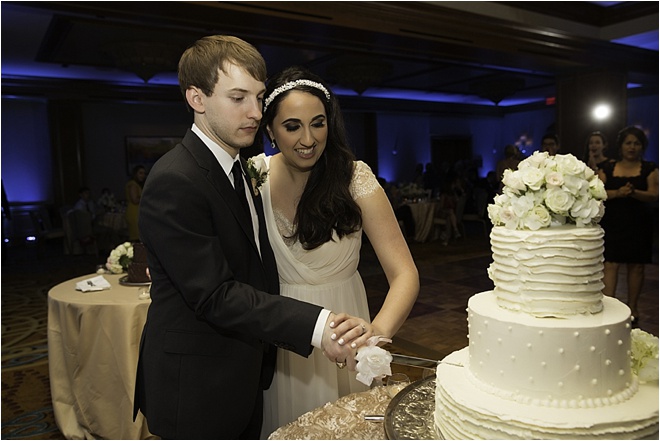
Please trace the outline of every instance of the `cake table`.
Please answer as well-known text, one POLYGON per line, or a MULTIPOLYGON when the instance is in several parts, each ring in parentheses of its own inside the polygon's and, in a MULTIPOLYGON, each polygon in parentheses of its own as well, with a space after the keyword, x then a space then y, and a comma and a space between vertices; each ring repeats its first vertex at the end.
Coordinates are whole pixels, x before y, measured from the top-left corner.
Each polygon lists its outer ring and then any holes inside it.
POLYGON ((434 427, 435 387, 435 377, 427 377, 410 384, 393 398, 387 408, 384 421, 385 434, 388 439, 409 440, 422 440, 441 439, 434 427))

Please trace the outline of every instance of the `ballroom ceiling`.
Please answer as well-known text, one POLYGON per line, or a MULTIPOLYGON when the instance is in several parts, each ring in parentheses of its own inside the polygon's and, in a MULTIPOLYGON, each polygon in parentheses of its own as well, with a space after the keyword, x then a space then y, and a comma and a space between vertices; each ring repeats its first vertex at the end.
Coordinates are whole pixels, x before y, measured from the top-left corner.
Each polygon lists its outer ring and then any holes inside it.
POLYGON ((658 2, 185 2, 2 2, 2 93, 53 97, 82 96, 93 99, 180 100, 176 83, 176 65, 183 50, 200 36, 217 33, 237 35, 254 44, 264 55, 271 73, 293 64, 305 65, 330 82, 343 99, 366 108, 386 102, 416 103, 417 108, 449 103, 456 109, 484 106, 506 108, 545 104, 547 98, 554 97, 557 79, 576 73, 613 70, 626 72, 634 94, 658 94, 658 2))

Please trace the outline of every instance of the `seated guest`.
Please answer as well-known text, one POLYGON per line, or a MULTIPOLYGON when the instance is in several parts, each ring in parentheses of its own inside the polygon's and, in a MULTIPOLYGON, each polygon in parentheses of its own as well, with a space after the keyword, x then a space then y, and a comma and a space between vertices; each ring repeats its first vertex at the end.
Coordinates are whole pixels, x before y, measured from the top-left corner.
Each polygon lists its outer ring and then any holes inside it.
POLYGON ((86 211, 86 212, 90 213, 92 220, 94 220, 97 214, 95 202, 91 198, 91 191, 89 187, 81 187, 79 191, 79 197, 78 201, 74 204, 73 209, 76 210, 86 211))

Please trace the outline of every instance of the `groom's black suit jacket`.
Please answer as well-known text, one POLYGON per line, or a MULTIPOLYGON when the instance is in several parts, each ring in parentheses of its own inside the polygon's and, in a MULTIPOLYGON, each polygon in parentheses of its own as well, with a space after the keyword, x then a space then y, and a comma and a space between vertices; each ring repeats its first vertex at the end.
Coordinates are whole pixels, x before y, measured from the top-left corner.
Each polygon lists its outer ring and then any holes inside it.
POLYGON ((142 337, 136 384, 134 413, 139 409, 145 414, 150 431, 162 437, 183 439, 236 438, 247 424, 262 388, 267 388, 272 379, 276 346, 307 356, 311 353, 311 338, 320 307, 280 296, 276 263, 268 239, 260 195, 253 197, 260 225, 261 258, 251 228, 251 219, 242 207, 229 179, 213 154, 190 129, 181 143, 157 161, 147 178, 140 204, 139 224, 141 239, 146 245, 152 282, 151 295, 152 299, 142 337))

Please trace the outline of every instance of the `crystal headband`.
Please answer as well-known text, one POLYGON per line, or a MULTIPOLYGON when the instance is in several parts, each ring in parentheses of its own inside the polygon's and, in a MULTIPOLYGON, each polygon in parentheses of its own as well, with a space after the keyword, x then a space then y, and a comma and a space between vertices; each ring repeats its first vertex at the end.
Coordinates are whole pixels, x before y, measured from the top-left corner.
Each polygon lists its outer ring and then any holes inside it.
POLYGON ((327 100, 330 100, 330 94, 326 88, 320 83, 305 79, 300 79, 294 81, 288 82, 277 88, 267 97, 264 103, 264 108, 263 113, 265 113, 267 108, 278 95, 289 90, 293 89, 298 86, 307 86, 315 88, 319 90, 325 94, 327 100))

